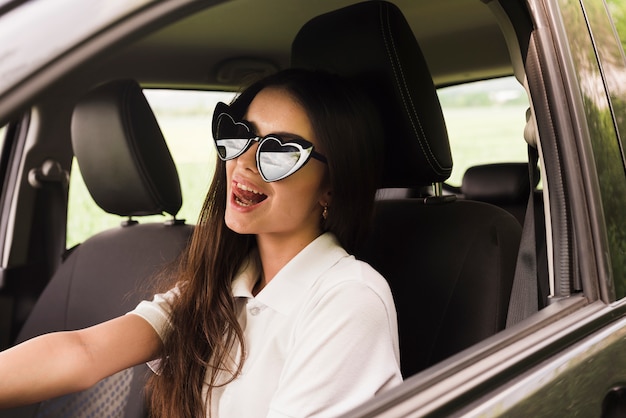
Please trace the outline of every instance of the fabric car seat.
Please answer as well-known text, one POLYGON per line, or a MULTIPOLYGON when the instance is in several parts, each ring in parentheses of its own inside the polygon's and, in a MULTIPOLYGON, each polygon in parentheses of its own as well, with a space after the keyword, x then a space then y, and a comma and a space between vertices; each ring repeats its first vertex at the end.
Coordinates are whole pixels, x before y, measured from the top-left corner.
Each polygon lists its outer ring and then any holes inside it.
MULTIPOLYGON (((137 82, 128 79, 103 85, 90 92, 76 105, 72 120, 72 144, 87 187, 96 203, 107 212, 127 217, 166 213, 175 216, 183 203, 177 171, 157 122, 137 82)), ((187 243, 193 228, 176 219, 161 223, 141 223, 129 218, 119 227, 95 235, 70 251, 48 284, 18 336, 18 342, 48 332, 84 328, 124 314, 134 308, 138 302, 152 295, 152 279, 167 265, 175 260, 187 243)), ((143 405, 143 388, 148 369, 144 364, 121 372, 100 382, 88 390, 26 407, 0 411, 0 417, 135 417, 146 416, 143 405)))
MULTIPOLYGON (((362 244, 356 255, 368 262, 387 278, 394 296, 398 315, 402 373, 407 377, 499 331, 504 329, 521 232, 519 222, 508 212, 490 204, 466 200, 455 200, 453 196, 431 196, 416 198, 378 200, 370 238, 362 244)), ((451 173, 452 161, 445 123, 432 78, 419 46, 405 18, 395 5, 382 1, 368 1, 346 7, 312 19, 302 27, 292 44, 292 66, 331 71, 351 78, 368 92, 379 108, 385 132, 385 147, 383 187, 405 191, 440 185, 451 173)))

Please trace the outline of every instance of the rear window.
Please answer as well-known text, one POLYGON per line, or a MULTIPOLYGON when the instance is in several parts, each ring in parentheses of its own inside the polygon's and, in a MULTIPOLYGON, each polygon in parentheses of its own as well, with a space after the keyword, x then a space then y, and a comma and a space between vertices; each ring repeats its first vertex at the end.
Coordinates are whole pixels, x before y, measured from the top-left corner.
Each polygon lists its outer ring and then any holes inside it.
POLYGON ((513 76, 491 80, 468 83, 461 85, 442 88, 437 91, 441 104, 448 131, 453 160, 453 171, 447 183, 453 186, 460 187, 465 172, 470 166, 501 162, 527 162, 527 144, 523 138, 523 133, 526 121, 525 115, 529 105, 526 92, 513 76))

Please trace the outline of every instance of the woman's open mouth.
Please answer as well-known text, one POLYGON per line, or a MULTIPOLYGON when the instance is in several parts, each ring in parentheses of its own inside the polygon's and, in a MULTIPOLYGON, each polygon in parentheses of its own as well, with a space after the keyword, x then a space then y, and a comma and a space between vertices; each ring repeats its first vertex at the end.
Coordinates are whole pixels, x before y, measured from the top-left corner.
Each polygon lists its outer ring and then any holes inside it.
POLYGON ((240 206, 245 207, 250 207, 258 204, 265 200, 268 196, 261 192, 243 184, 237 182, 233 182, 233 186, 232 191, 234 198, 235 203, 240 206))

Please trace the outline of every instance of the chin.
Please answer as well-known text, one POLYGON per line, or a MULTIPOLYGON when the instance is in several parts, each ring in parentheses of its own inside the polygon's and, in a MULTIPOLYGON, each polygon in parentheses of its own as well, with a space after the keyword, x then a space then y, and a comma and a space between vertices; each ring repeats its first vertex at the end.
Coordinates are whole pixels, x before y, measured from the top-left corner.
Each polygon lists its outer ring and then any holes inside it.
POLYGON ((235 220, 228 216, 225 216, 225 223, 228 229, 238 234, 255 234, 256 232, 251 226, 245 223, 239 222, 235 220))

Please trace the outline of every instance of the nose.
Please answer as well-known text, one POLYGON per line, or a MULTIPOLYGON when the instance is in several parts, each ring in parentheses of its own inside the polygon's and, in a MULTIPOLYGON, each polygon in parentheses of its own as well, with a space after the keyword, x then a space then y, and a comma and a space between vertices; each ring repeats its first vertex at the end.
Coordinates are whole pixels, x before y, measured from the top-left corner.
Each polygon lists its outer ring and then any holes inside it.
POLYGON ((256 163, 256 154, 259 144, 256 140, 247 150, 236 158, 237 165, 246 170, 250 170, 256 174, 258 174, 257 164, 256 163))

